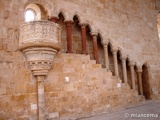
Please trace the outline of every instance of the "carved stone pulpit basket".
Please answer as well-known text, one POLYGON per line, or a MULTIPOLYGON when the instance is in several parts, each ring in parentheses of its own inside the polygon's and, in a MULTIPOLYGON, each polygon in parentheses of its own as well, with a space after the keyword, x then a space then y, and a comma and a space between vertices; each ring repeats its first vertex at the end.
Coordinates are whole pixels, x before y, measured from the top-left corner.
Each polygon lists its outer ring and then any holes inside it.
POLYGON ((48 71, 50 68, 52 64, 54 57, 54 55, 59 49, 60 51, 61 29, 59 26, 59 25, 49 21, 31 21, 33 22, 29 22, 23 23, 20 27, 19 48, 25 55, 31 69, 33 73, 33 75, 47 75, 48 71))
POLYGON ((59 25, 53 22, 47 21, 31 21, 33 22, 29 22, 23 23, 20 27, 19 46, 19 50, 23 52, 25 56, 29 66, 34 76, 36 76, 37 80, 37 85, 38 103, 37 101, 38 107, 38 118, 39 120, 43 120, 46 119, 45 116, 45 107, 44 94, 45 96, 44 87, 44 76, 46 76, 48 74, 49 70, 51 67, 53 62, 54 56, 61 47, 61 29, 59 25))

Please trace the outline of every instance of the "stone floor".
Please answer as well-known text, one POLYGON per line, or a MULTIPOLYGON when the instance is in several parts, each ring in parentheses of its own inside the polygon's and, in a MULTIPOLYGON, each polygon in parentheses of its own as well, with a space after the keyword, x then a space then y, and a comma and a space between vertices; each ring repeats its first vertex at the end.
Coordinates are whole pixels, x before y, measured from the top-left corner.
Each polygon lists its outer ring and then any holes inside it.
POLYGON ((101 115, 87 118, 79 119, 82 120, 160 120, 160 101, 158 102, 147 101, 146 104, 136 107, 123 110, 114 112, 112 113, 103 114, 101 115))

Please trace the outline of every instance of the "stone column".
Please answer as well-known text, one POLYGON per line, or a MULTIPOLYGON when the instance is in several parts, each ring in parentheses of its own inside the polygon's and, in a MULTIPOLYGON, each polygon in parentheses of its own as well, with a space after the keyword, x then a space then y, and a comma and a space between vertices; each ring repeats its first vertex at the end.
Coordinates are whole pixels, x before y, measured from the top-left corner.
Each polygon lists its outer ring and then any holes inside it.
POLYGON ((109 70, 109 63, 108 50, 108 45, 109 41, 103 41, 101 42, 102 44, 104 49, 104 53, 105 65, 108 72, 109 70))
POLYGON ((126 64, 126 57, 121 57, 122 65, 123 77, 124 82, 127 86, 127 77, 126 64))
POLYGON ((142 80, 142 69, 138 69, 137 71, 138 77, 138 81, 139 93, 141 95, 143 95, 142 80))
POLYGON ((82 42, 82 54, 87 54, 86 40, 86 24, 81 24, 81 28, 82 42))
POLYGON ((73 53, 72 48, 72 25, 73 21, 65 21, 66 25, 67 37, 67 53, 73 53))
POLYGON ((114 61, 113 59, 114 63, 114 70, 115 76, 117 76, 119 78, 118 63, 117 62, 117 49, 114 49, 112 50, 113 56, 114 61))
POLYGON ((38 94, 38 112, 39 120, 45 120, 45 99, 44 101, 45 96, 44 93, 45 95, 44 90, 44 76, 38 75, 37 78, 37 86, 38 90, 37 88, 38 92, 37 90, 38 94))
POLYGON ((49 21, 51 21, 55 23, 57 23, 58 17, 52 16, 54 17, 49 18, 49 21))
POLYGON ((98 34, 96 33, 91 33, 93 41, 93 48, 94 58, 96 61, 96 63, 99 63, 98 52, 97 39, 98 34))
POLYGON ((131 61, 130 60, 129 67, 130 65, 131 76, 132 88, 134 91, 135 89, 135 81, 134 68, 135 63, 131 61))

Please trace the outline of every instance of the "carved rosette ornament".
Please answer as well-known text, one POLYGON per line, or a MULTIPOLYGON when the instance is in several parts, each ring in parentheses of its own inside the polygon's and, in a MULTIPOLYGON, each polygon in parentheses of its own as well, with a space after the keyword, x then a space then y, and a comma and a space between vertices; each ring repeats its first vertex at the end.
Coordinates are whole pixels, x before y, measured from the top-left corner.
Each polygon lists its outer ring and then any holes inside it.
POLYGON ((23 23, 20 27, 19 46, 19 48, 24 54, 33 73, 33 75, 47 75, 48 72, 51 67, 54 58, 54 54, 55 54, 60 50, 61 42, 61 29, 59 25, 53 22, 47 21, 31 21, 33 22, 29 22, 23 23))

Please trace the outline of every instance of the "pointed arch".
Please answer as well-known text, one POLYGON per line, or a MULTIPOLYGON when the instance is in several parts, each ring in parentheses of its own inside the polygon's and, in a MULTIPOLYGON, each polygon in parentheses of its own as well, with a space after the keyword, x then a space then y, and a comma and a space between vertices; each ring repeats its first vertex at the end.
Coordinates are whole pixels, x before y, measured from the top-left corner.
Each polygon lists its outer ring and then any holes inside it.
POLYGON ((110 47, 111 52, 112 51, 114 47, 113 48, 113 43, 110 41, 109 40, 108 47, 110 47))
POLYGON ((65 10, 64 9, 60 9, 57 13, 59 17, 60 13, 64 18, 65 21, 66 17, 65 10))
POLYGON ((121 58, 122 57, 124 56, 121 48, 119 46, 118 48, 118 52, 121 58))
POLYGON ((98 37, 99 36, 101 41, 99 42, 103 41, 103 37, 101 33, 98 33, 98 37))
POLYGON ((82 53, 82 45, 81 32, 81 28, 79 24, 79 17, 76 13, 76 15, 74 15, 72 19, 73 19, 72 30, 72 41, 73 53, 80 54, 82 53))
POLYGON ((78 20, 80 24, 81 22, 81 18, 80 17, 77 13, 77 12, 73 14, 73 20, 75 16, 78 20))
POLYGON ((113 45, 111 41, 109 41, 108 46, 108 53, 109 65, 109 69, 114 75, 115 73, 114 72, 114 68, 113 55, 112 51, 113 49, 113 45))
POLYGON ((88 29, 90 33, 91 33, 93 29, 92 28, 90 24, 87 24, 87 27, 90 29, 88 29))
POLYGON ((117 58, 118 66, 119 76, 123 83, 124 83, 123 75, 122 66, 122 62, 121 58, 123 57, 122 53, 122 49, 120 48, 118 48, 117 54, 117 58))
POLYGON ((58 24, 60 25, 62 29, 61 34, 62 38, 61 36, 61 46, 62 44, 61 52, 64 53, 67 51, 67 43, 66 30, 66 25, 64 21, 65 20, 64 16, 64 12, 63 11, 59 11, 57 23, 58 24))
POLYGON ((98 33, 97 40, 98 53, 98 57, 99 61, 103 68, 105 68, 104 54, 104 49, 102 43, 103 40, 102 37, 101 33, 98 33))

